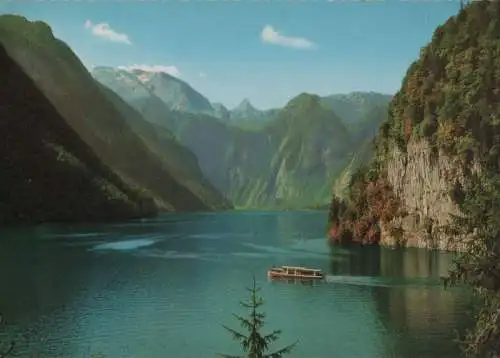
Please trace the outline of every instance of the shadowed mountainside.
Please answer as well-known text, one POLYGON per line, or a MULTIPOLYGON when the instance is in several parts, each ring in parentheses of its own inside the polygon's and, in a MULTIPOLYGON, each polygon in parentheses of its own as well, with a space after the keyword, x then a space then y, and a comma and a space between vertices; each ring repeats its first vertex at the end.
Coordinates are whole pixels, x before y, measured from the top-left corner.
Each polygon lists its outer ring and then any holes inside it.
POLYGON ((0 86, 0 162, 0 223, 59 221, 86 221, 120 219, 156 214, 156 208, 153 202, 141 196, 137 191, 130 188, 116 175, 103 165, 95 154, 66 123, 57 111, 43 95, 33 82, 8 55, 0 44, 0 68, 2 68, 2 86, 0 86))

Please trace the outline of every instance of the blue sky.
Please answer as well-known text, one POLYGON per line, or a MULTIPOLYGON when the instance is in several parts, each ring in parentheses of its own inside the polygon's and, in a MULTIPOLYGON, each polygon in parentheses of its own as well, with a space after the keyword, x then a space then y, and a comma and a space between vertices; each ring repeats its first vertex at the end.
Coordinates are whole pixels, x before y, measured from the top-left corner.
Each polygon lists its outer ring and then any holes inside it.
POLYGON ((17 13, 34 20, 42 20, 51 25, 56 36, 68 43, 88 68, 94 65, 121 66, 136 66, 168 71, 175 74, 190 84, 213 102, 221 102, 231 108, 247 97, 258 108, 281 107, 292 97, 302 92, 309 92, 323 95, 361 90, 393 93, 399 89, 401 81, 410 63, 417 58, 420 50, 430 39, 435 28, 458 11, 459 1, 399 1, 393 0, 370 2, 311 0, 307 1, 265 0, 261 1, 193 0, 189 1, 171 0, 124 1, 88 0, 22 1, 8 0, 0 6, 0 13, 17 13))

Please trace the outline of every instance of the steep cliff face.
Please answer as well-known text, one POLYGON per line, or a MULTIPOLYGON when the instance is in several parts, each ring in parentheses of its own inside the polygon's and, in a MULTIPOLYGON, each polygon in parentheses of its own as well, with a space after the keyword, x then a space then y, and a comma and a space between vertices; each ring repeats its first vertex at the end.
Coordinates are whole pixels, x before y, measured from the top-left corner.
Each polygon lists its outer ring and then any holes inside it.
POLYGON ((401 208, 404 215, 396 216, 389 220, 380 222, 381 236, 380 244, 392 246, 396 244, 445 250, 460 250, 454 239, 445 233, 445 228, 450 222, 450 214, 459 214, 457 205, 450 194, 456 182, 462 185, 468 170, 480 171, 480 164, 474 160, 466 169, 458 159, 441 152, 435 155, 430 144, 426 140, 418 139, 409 141, 405 152, 393 146, 387 158, 387 179, 394 193, 401 201, 401 208), (397 235, 400 231, 403 235, 397 235))
POLYGON ((393 98, 389 107, 388 118, 380 127, 375 146, 375 153, 370 164, 356 173, 350 183, 347 198, 332 200, 330 216, 330 238, 336 242, 359 242, 365 244, 402 245, 454 250, 459 249, 456 238, 449 236, 445 230, 452 214, 458 214, 458 204, 463 194, 463 185, 473 172, 480 173, 485 168, 498 170, 500 147, 500 59, 500 2, 473 2, 435 31, 431 43, 421 50, 420 58, 411 65, 403 81, 401 89, 393 98))

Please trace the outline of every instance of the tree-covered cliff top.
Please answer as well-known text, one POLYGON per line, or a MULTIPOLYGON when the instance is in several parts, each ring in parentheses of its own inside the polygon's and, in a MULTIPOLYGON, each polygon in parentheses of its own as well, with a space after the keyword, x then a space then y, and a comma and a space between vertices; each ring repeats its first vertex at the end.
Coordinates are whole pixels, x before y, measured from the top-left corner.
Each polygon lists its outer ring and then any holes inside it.
POLYGON ((498 155, 500 139, 498 132, 500 121, 500 36, 500 3, 496 1, 482 1, 469 4, 455 16, 451 17, 446 23, 436 29, 430 43, 421 50, 419 59, 411 65, 403 81, 401 89, 394 97, 390 105, 389 120, 381 127, 379 141, 381 149, 387 148, 388 139, 392 139, 403 149, 411 138, 426 138, 438 149, 452 155, 459 155, 465 160, 482 155, 491 163, 498 155))
MULTIPOLYGON (((382 123, 376 141, 376 152, 370 166, 353 175, 345 201, 334 198, 331 207, 331 226, 330 235, 334 241, 354 241, 378 243, 380 239, 380 223, 390 221, 396 217, 405 217, 407 209, 423 212, 423 208, 406 208, 402 199, 395 194, 386 174, 387 165, 392 158, 387 152, 396 146, 405 153, 409 142, 424 140, 430 144, 435 155, 447 154, 460 171, 470 166, 472 160, 478 161, 485 167, 497 167, 500 142, 500 1, 470 3, 436 30, 430 43, 422 49, 419 58, 410 66, 399 90, 390 103, 387 120, 382 123)), ((432 227, 432 218, 424 218, 421 225, 432 227)), ((392 238, 400 237, 402 232, 390 232, 392 238)), ((401 156, 402 160, 412 160, 401 156)))

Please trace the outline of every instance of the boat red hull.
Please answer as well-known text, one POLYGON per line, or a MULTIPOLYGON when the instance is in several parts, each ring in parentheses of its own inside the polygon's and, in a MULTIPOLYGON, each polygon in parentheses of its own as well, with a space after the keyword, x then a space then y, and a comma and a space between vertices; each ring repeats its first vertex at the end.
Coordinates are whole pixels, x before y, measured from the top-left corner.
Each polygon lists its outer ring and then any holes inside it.
POLYGON ((295 279, 316 280, 324 279, 323 275, 320 276, 304 275, 291 274, 268 271, 268 277, 271 278, 280 278, 295 279))

